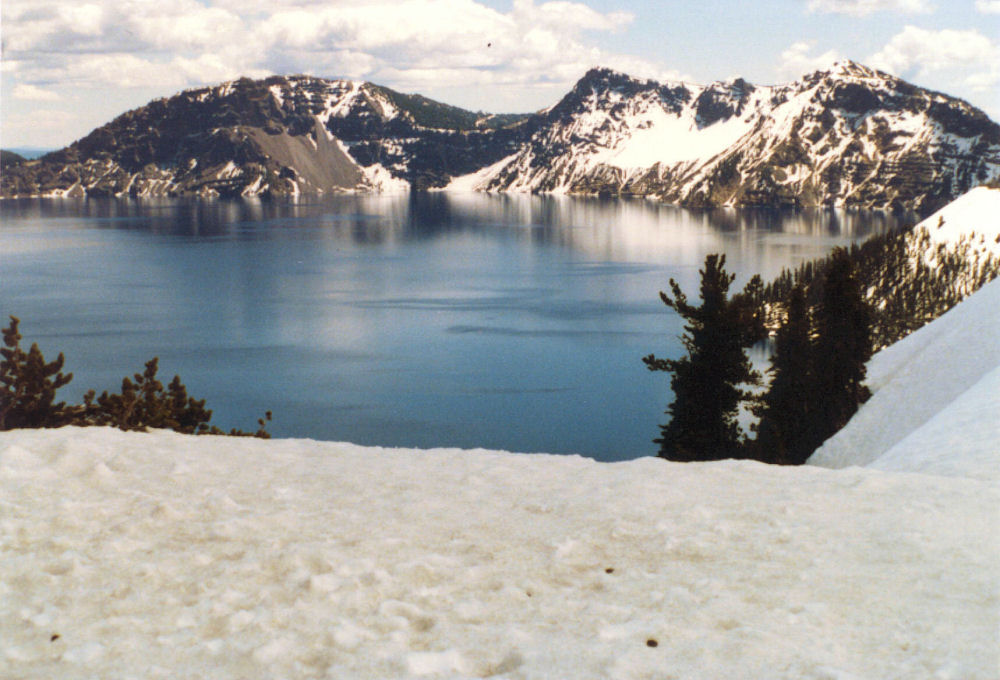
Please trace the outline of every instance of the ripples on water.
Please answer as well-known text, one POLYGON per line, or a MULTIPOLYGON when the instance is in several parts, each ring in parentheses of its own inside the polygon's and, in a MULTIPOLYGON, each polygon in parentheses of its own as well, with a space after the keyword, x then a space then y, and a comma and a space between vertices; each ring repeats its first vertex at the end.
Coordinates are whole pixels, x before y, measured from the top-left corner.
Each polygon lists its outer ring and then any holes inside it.
POLYGON ((0 202, 0 313, 18 315, 26 341, 38 341, 46 355, 64 351, 75 379, 61 397, 76 400, 86 388, 117 389, 121 379, 157 354, 165 378, 178 372, 195 396, 208 398, 217 425, 249 427, 266 408, 275 411, 273 434, 396 446, 455 446, 584 454, 608 461, 655 454, 654 438, 670 398, 668 375, 648 373, 639 358, 645 354, 678 355, 680 323, 657 298, 672 276, 696 298, 699 268, 708 252, 724 252, 738 287, 757 271, 767 278, 833 248, 914 219, 862 211, 686 210, 647 201, 430 193, 396 196, 342 196, 294 201, 98 200, 21 200, 0 202))

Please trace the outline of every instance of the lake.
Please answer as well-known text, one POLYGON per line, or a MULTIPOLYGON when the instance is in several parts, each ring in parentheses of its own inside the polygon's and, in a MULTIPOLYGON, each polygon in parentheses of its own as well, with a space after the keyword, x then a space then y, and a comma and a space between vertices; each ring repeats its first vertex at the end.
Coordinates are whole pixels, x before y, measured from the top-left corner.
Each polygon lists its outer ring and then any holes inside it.
POLYGON ((159 200, 32 199, 0 201, 0 314, 20 316, 25 346, 37 341, 49 360, 62 351, 75 380, 60 392, 60 399, 77 402, 88 388, 118 391, 123 376, 141 371, 146 360, 159 355, 162 381, 179 374, 193 396, 207 399, 216 426, 251 429, 266 409, 274 412, 271 434, 389 446, 491 448, 525 452, 577 453, 607 461, 656 454, 654 440, 670 397, 668 373, 650 373, 640 361, 643 355, 680 356, 681 322, 657 297, 672 276, 696 300, 699 269, 707 253, 724 252, 738 289, 756 272, 765 277, 914 218, 862 211, 686 210, 649 201, 446 193, 373 196, 348 195, 280 201, 167 199, 159 200))

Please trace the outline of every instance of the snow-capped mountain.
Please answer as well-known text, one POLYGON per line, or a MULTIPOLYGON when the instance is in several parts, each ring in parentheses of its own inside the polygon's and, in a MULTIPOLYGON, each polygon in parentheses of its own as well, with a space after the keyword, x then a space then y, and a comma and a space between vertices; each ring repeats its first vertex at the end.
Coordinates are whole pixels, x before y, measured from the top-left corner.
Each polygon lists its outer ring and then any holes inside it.
POLYGON ((207 88, 189 90, 126 113, 73 144, 38 161, 24 163, 3 174, 2 195, 278 195, 352 190, 377 191, 441 184, 454 175, 472 171, 516 150, 506 126, 525 116, 495 116, 470 112, 368 83, 292 76, 256 80, 242 79, 207 88))
POLYGON ((561 102, 542 114, 545 121, 516 154, 454 185, 483 190, 647 195, 685 205, 843 205, 928 209, 1000 174, 1000 127, 965 102, 913 86, 899 79, 852 62, 842 62, 787 85, 759 88, 740 79, 701 86, 640 81, 609 70, 591 70, 561 102))
POLYGON ((1000 126, 968 104, 852 62, 842 62, 789 84, 763 87, 738 79, 704 86, 639 80, 607 69, 592 69, 555 106, 532 115, 493 116, 464 110, 368 83, 298 76, 239 81, 188 91, 127 113, 65 149, 7 170, 3 175, 2 195, 129 194, 287 194, 401 187, 646 196, 692 206, 737 205, 848 205, 930 211, 974 186, 1000 177, 1000 126))

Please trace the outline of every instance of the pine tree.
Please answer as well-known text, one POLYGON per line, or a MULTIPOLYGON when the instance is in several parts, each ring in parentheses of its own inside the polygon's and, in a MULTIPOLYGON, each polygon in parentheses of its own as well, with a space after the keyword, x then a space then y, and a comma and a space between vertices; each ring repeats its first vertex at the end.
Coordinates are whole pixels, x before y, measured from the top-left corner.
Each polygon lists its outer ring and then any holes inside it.
POLYGON ((32 344, 27 353, 19 346, 22 338, 18 330, 19 318, 12 316, 10 326, 2 330, 4 347, 0 351, 3 358, 0 362, 0 430, 23 428, 56 427, 67 424, 73 420, 72 409, 68 409, 65 402, 54 403, 56 391, 71 381, 73 373, 63 374, 64 355, 60 353, 55 361, 47 363, 37 344, 32 344))
POLYGON ((223 434, 269 438, 266 425, 273 418, 270 410, 257 421, 257 431, 249 432, 233 428, 228 433, 209 423, 213 411, 205 408, 205 400, 197 400, 189 396, 178 375, 166 387, 156 378, 159 359, 155 357, 146 363, 144 372, 123 379, 121 393, 112 395, 105 391, 95 399, 95 390, 85 393, 83 405, 68 406, 63 402, 55 403, 55 392, 72 380, 72 373, 63 374, 64 355, 60 353, 56 361, 46 362, 36 343, 26 352, 20 347, 19 319, 12 316, 10 326, 2 330, 4 348, 0 346, 0 429, 59 427, 66 425, 112 425, 124 430, 144 430, 148 428, 167 428, 190 434, 223 434))
POLYGON ((815 313, 816 333, 813 368, 815 377, 813 394, 808 398, 817 406, 810 419, 814 449, 845 425, 858 408, 871 394, 865 385, 866 363, 872 354, 872 312, 864 297, 851 256, 845 249, 837 248, 831 256, 824 281, 819 305, 815 313))
POLYGON ((749 346, 768 338, 767 315, 765 301, 765 286, 760 275, 756 274, 749 281, 741 292, 733 296, 733 301, 741 306, 741 324, 746 334, 745 345, 749 346))
POLYGON ((651 354, 642 360, 651 371, 670 371, 674 400, 666 410, 671 420, 661 427, 661 437, 653 442, 660 444, 659 456, 676 461, 695 461, 714 460, 738 456, 743 437, 737 422, 738 405, 749 396, 740 385, 756 383, 759 379, 743 350, 749 334, 743 324, 746 314, 743 304, 726 298, 734 277, 725 271, 725 255, 707 255, 701 275, 700 291, 702 303, 698 308, 691 305, 675 280, 670 280, 672 297, 660 292, 662 301, 686 320, 682 343, 689 354, 679 360, 660 359, 651 354))
POLYGON ((94 404, 93 391, 85 396, 85 402, 93 423, 112 425, 123 430, 144 430, 148 428, 162 428, 190 434, 216 432, 208 425, 212 411, 204 408, 205 400, 196 400, 188 396, 185 386, 181 382, 179 376, 175 377, 166 389, 156 376, 158 369, 158 357, 146 362, 144 372, 122 380, 121 392, 117 394, 101 393, 94 404))
POLYGON ((789 295, 786 318, 776 333, 774 353, 769 371, 772 379, 768 390, 751 409, 760 419, 755 428, 758 436, 752 446, 752 457, 764 462, 780 464, 803 464, 813 450, 809 429, 814 406, 808 397, 813 392, 812 385, 815 378, 813 367, 813 351, 811 333, 811 315, 802 286, 795 286, 789 295))

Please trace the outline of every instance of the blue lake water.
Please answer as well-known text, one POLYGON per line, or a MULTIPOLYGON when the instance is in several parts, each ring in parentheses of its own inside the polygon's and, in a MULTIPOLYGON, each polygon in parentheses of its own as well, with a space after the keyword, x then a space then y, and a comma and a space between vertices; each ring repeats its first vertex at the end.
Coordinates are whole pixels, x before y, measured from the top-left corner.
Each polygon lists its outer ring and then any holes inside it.
POLYGON ((655 454, 654 439, 670 396, 668 374, 648 372, 640 360, 643 355, 679 356, 681 323, 657 297, 672 276, 696 299, 699 269, 707 253, 724 252, 738 288, 755 272, 769 278, 794 265, 913 218, 866 212, 743 210, 690 211, 646 201, 431 193, 396 196, 339 196, 292 201, 104 200, 20 200, 0 202, 0 314, 20 316, 25 343, 37 342, 49 358, 63 350, 74 380, 59 396, 76 402, 87 388, 118 390, 122 376, 141 371, 145 360, 159 355, 163 381, 178 373, 193 396, 206 399, 218 426, 252 428, 264 410, 273 410, 272 434, 390 446, 492 448, 529 452, 577 453, 609 461, 655 454))

